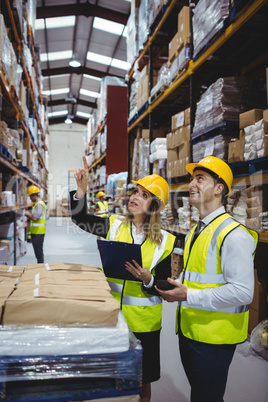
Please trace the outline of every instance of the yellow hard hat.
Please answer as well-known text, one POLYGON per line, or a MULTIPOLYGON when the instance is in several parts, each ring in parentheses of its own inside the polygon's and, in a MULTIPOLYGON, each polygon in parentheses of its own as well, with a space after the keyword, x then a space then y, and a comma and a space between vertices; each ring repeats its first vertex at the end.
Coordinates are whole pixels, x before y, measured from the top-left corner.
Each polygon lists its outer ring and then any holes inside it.
POLYGON ((167 203, 169 195, 169 186, 166 180, 160 176, 156 174, 152 174, 152 175, 147 176, 137 181, 132 180, 132 182, 143 187, 162 201, 163 205, 164 208, 167 203))
POLYGON ((218 176, 218 177, 224 181, 228 188, 228 192, 226 195, 230 193, 233 180, 233 176, 232 171, 228 164, 222 160, 216 157, 212 156, 208 156, 204 158, 198 163, 190 163, 185 166, 186 170, 192 175, 195 169, 207 169, 207 170, 212 172, 218 176))
POLYGON ((28 196, 33 195, 31 194, 36 194, 40 193, 40 190, 37 186, 33 185, 29 187, 28 190, 28 196))
POLYGON ((96 196, 98 197, 96 198, 105 197, 105 193, 103 191, 99 191, 96 196))

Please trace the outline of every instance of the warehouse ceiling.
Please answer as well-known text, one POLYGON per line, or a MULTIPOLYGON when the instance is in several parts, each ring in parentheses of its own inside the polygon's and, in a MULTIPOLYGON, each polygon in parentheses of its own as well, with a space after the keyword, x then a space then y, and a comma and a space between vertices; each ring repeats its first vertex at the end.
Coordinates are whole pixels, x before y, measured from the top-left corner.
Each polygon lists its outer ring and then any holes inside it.
POLYGON ((119 77, 124 79, 130 67, 127 62, 126 53, 126 26, 130 10, 131 0, 38 0, 36 14, 35 35, 35 44, 40 45, 40 54, 43 79, 43 92, 48 100, 49 125, 64 122, 68 115, 75 122, 86 124, 93 111, 97 106, 97 102, 100 92, 100 79, 106 75, 119 77), (73 58, 81 63, 81 67, 72 67, 68 64, 73 58))

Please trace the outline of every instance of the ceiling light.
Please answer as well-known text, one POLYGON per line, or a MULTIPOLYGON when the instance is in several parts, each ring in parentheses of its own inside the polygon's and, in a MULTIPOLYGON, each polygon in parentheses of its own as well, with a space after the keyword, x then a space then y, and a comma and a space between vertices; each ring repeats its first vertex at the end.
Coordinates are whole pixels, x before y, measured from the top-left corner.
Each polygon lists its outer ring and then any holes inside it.
POLYGON ((71 59, 72 57, 72 51, 70 50, 66 51, 63 51, 46 53, 41 54, 40 57, 41 62, 52 61, 58 60, 71 59))
POLYGON ((101 77, 100 79, 99 77, 86 74, 84 74, 83 77, 94 80, 101 81, 101 77))
POLYGON ((93 115, 84 112, 78 111, 77 110, 77 115, 83 117, 87 118, 91 118, 92 116, 93 115))
POLYGON ((86 90, 82 88, 80 90, 80 94, 91 97, 95 98, 99 98, 100 96, 100 94, 96 92, 88 90, 86 90))
POLYGON ((71 124, 72 123, 72 119, 68 116, 67 117, 64 122, 66 123, 64 124, 71 124))
POLYGON ((57 111, 49 113, 48 114, 49 119, 50 117, 54 117, 66 115, 68 114, 68 111, 66 110, 60 110, 62 111, 57 111))
POLYGON ((93 28, 97 29, 110 33, 121 36, 121 35, 126 36, 126 33, 123 32, 125 27, 125 25, 107 20, 102 18, 96 17, 95 16, 93 24, 93 28))
POLYGON ((69 93, 70 89, 68 88, 60 88, 58 89, 46 90, 42 91, 43 94, 48 96, 51 95, 58 95, 66 93, 69 93))
POLYGON ((81 66, 81 63, 78 58, 77 54, 73 54, 73 56, 71 60, 69 61, 69 65, 72 67, 77 68, 81 66))
POLYGON ((36 19, 35 24, 35 30, 45 29, 44 28, 46 27, 48 29, 55 28, 70 27, 75 25, 75 16, 68 16, 64 17, 55 17, 43 19, 36 19), (46 26, 45 24, 44 20, 45 22, 46 20, 46 26))

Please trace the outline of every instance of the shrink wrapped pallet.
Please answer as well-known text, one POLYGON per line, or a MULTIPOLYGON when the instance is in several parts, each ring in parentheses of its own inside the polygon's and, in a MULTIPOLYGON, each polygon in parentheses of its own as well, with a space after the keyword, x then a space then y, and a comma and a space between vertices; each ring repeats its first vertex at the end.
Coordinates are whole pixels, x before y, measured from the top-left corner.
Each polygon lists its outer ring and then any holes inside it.
POLYGON ((7 78, 8 82, 10 82, 11 72, 11 59, 10 46, 10 42, 8 37, 6 28, 3 15, 1 13, 0 16, 0 56, 1 54, 0 61, 0 69, 3 71, 7 78))
POLYGON ((141 0, 141 1, 139 9, 139 28, 138 35, 139 49, 137 50, 142 50, 146 42, 149 34, 149 0, 141 0))
POLYGON ((139 13, 137 8, 135 8, 131 13, 128 20, 127 25, 127 35, 126 39, 127 53, 127 61, 131 66, 138 55, 139 50, 138 33, 139 26, 138 19, 139 13))

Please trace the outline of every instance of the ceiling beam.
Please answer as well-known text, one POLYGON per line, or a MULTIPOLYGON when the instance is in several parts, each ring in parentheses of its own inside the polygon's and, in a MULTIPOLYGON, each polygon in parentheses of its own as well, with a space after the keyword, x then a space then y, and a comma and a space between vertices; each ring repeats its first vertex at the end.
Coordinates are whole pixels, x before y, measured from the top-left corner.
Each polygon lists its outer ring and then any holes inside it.
MULTIPOLYGON (((56 100, 49 100, 48 103, 48 107, 50 107, 62 105, 66 104, 70 104, 73 102, 69 102, 64 99, 58 99, 56 100)), ((97 103, 86 101, 81 99, 77 99, 76 105, 77 104, 87 107, 96 109, 97 107, 97 103)))
MULTIPOLYGON (((65 121, 67 116, 64 116, 60 117, 49 118, 49 126, 57 124, 65 123, 63 122, 65 121)), ((73 123, 83 124, 81 125, 87 125, 88 119, 76 116, 72 119, 73 123)))
POLYGON ((76 68, 74 67, 68 66, 66 67, 52 68, 46 69, 42 69, 42 74, 45 78, 45 76, 50 76, 66 74, 76 74, 81 75, 85 74, 94 76, 100 78, 102 78, 108 75, 109 76, 114 76, 119 78, 123 78, 125 77, 121 76, 104 72, 86 67, 82 66, 76 68))
POLYGON ((126 25, 128 20, 129 14, 120 13, 110 9, 91 4, 88 2, 80 4, 72 4, 60 6, 53 6, 37 7, 37 19, 44 18, 48 18, 66 16, 74 15, 77 16, 82 15, 86 17, 98 17, 109 20, 126 25))

